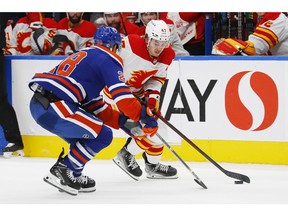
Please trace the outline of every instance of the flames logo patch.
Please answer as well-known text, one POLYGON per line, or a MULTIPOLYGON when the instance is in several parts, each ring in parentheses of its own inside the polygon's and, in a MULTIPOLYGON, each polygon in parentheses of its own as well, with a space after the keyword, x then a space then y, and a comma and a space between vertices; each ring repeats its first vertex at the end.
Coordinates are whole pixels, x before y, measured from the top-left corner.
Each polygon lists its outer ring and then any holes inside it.
POLYGON ((132 72, 130 77, 126 82, 126 84, 130 87, 136 88, 137 89, 141 88, 146 81, 152 76, 156 73, 157 73, 158 70, 144 71, 146 70, 137 70, 132 72))

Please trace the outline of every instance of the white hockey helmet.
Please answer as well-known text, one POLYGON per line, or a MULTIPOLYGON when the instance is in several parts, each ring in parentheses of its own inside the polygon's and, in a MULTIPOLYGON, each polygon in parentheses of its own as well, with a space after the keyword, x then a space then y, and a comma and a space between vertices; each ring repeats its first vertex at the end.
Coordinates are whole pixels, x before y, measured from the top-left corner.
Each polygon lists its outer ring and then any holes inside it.
POLYGON ((166 23, 162 20, 152 20, 147 24, 145 32, 146 37, 148 37, 148 39, 149 43, 151 39, 154 39, 160 41, 169 41, 170 36, 170 32, 169 28, 166 23))

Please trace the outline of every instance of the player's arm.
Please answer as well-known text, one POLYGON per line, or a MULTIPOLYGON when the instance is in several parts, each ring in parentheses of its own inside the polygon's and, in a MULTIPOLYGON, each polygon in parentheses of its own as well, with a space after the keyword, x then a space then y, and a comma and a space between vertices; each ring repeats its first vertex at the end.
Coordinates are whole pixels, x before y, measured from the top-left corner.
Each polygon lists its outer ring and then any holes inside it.
POLYGON ((134 97, 129 88, 125 83, 122 65, 115 64, 115 61, 114 64, 108 64, 109 68, 108 67, 104 68, 102 74, 104 78, 109 91, 112 98, 115 102, 120 112, 121 112, 126 116, 131 119, 137 122, 139 121, 143 123, 143 127, 142 130, 148 135, 152 136, 156 133, 158 129, 158 125, 150 109, 146 109, 146 107, 142 106, 140 102, 134 97))
POLYGON ((94 114, 97 117, 103 121, 103 123, 113 128, 118 129, 119 129, 119 124, 118 120, 120 115, 120 112, 116 110, 114 110, 111 106, 106 104, 103 100, 102 96, 100 96, 94 99, 87 102, 82 105, 82 108, 89 112, 94 114))
POLYGON ((160 96, 161 89, 165 82, 166 81, 167 73, 168 68, 172 61, 173 55, 169 56, 167 56, 171 58, 171 61, 166 61, 167 64, 164 64, 164 63, 160 66, 159 67, 157 73, 156 73, 144 83, 143 90, 144 88, 144 96, 148 107, 152 110, 157 111, 159 110, 160 96))
POLYGON ((96 117, 102 120, 104 124, 116 129, 122 128, 127 134, 133 137, 145 133, 143 132, 145 131, 141 130, 141 125, 136 122, 128 120, 129 118, 122 113, 117 110, 113 109, 111 106, 104 102, 102 96, 93 99, 88 102, 84 103, 82 106, 82 108, 90 113, 94 114, 96 117), (136 132, 137 134, 134 133, 136 132))

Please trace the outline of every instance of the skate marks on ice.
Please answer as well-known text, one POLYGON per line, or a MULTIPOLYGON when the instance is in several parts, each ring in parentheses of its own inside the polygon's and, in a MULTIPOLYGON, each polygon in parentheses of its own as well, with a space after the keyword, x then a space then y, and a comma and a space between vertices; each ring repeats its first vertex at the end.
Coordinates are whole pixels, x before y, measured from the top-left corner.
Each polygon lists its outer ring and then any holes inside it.
POLYGON ((222 163, 224 167, 230 170, 244 174, 250 177, 252 183, 234 184, 234 180, 226 176, 209 163, 203 163, 187 162, 192 169, 198 174, 208 187, 206 190, 202 188, 194 182, 193 176, 177 161, 162 161, 166 164, 170 164, 178 169, 178 179, 147 179, 144 169, 144 160, 137 160, 143 171, 143 175, 136 181, 123 172, 112 160, 93 160, 88 163, 84 170, 84 174, 88 175, 96 180, 96 191, 92 193, 81 193, 77 197, 71 196, 65 193, 61 193, 55 188, 44 182, 43 178, 57 159, 55 158, 39 158, 15 157, 8 159, 0 158, 0 162, 1 176, 0 180, 1 188, 0 204, 99 204, 288 204, 287 193, 288 195, 288 166, 241 164, 222 163))

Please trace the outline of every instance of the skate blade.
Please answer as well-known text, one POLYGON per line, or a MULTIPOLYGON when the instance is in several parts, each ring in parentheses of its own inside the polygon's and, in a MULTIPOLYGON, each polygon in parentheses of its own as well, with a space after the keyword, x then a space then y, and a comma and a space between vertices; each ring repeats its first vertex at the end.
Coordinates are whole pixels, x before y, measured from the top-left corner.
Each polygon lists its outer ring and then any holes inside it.
POLYGON ((139 181, 139 177, 138 177, 134 175, 133 175, 126 170, 122 165, 121 161, 120 161, 116 156, 113 160, 115 164, 119 167, 133 179, 137 181, 139 181))
POLYGON ((96 187, 92 187, 94 188, 80 188, 79 193, 88 193, 95 192, 96 191, 96 187))
POLYGON ((178 179, 178 176, 177 175, 173 176, 165 176, 154 174, 148 174, 147 173, 146 178, 151 179, 178 179))
POLYGON ((3 152, 3 157, 6 158, 10 158, 16 156, 18 156, 23 157, 24 155, 24 154, 23 150, 18 150, 14 152, 3 152))
POLYGON ((60 182, 60 179, 59 179, 51 174, 49 174, 43 178, 44 181, 49 184, 59 189, 59 191, 67 193, 67 194, 75 196, 78 195, 78 190, 71 188, 66 185, 62 185, 60 182))
MULTIPOLYGON (((77 192, 80 193, 88 193, 95 192, 96 191, 96 187, 87 189, 83 188, 79 188, 81 189, 77 192)), ((57 190, 60 192, 65 192, 61 189, 57 190)))

